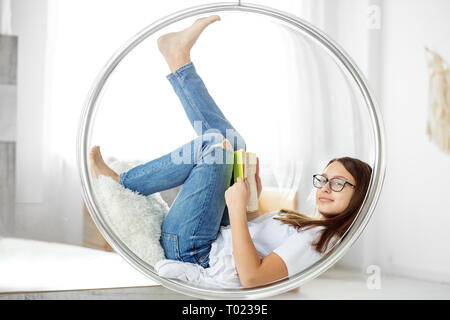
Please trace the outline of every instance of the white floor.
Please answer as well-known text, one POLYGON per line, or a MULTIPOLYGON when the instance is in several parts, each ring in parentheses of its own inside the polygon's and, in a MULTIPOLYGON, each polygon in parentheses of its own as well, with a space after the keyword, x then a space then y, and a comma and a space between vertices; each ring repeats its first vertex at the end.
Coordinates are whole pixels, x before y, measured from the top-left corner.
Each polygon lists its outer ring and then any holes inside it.
POLYGON ((450 284, 438 283, 410 279, 394 276, 381 275, 381 279, 379 289, 371 288, 367 284, 368 275, 354 271, 333 268, 324 274, 302 286, 298 292, 287 292, 271 299, 283 299, 287 300, 294 299, 343 299, 348 300, 361 299, 365 300, 384 299, 390 300, 395 299, 405 300, 428 299, 446 300, 450 299, 450 284))
POLYGON ((160 286, 158 284, 136 270, 116 253, 103 251, 72 245, 14 238, 1 238, 0 243, 0 293, 15 292, 33 292, 111 288, 149 286, 160 286))
MULTIPOLYGON (((161 299, 193 299, 171 291, 146 277, 132 267, 117 254, 62 244, 10 238, 2 238, 0 242, 0 299, 161 299)), ((267 299, 450 299, 450 284, 436 283, 383 275, 381 277, 379 289, 371 289, 367 284, 367 279, 369 275, 353 271, 332 268, 326 273, 302 286, 299 290, 289 292, 267 299)))

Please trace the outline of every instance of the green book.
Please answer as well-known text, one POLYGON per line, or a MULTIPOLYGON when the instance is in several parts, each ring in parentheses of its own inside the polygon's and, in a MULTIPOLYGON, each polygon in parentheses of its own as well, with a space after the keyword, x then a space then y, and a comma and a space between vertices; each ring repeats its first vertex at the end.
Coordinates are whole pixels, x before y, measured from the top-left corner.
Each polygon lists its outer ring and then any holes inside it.
POLYGON ((237 178, 240 177, 243 179, 246 177, 245 170, 245 160, 246 158, 244 149, 240 149, 235 151, 234 152, 234 159, 233 172, 234 180, 235 184, 237 182, 237 178))

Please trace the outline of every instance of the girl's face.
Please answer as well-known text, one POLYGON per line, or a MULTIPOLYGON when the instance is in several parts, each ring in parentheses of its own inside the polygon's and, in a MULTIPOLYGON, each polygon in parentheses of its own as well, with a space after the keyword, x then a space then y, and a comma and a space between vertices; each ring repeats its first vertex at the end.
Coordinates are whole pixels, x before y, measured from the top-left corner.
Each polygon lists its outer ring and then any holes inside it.
MULTIPOLYGON (((347 207, 354 193, 354 189, 346 183, 345 186, 339 193, 330 188, 330 184, 328 181, 322 188, 318 188, 316 194, 316 202, 319 212, 332 215, 336 215, 343 212, 347 207)), ((325 170, 322 175, 329 179, 334 178, 340 178, 356 186, 356 182, 352 175, 351 175, 339 161, 333 161, 325 170)))

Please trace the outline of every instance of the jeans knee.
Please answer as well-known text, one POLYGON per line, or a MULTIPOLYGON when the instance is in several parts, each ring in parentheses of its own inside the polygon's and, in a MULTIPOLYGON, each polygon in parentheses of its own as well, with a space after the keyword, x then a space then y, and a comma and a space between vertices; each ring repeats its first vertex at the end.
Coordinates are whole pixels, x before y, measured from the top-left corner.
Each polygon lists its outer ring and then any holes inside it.
POLYGON ((220 132, 215 131, 206 133, 201 136, 203 142, 203 149, 210 145, 215 146, 219 146, 224 149, 233 151, 241 149, 247 150, 246 143, 240 134, 233 130, 229 131, 227 128, 227 136, 225 136, 220 132), (229 142, 232 141, 233 143, 229 142))
POLYGON ((223 141, 224 137, 220 132, 210 132, 202 135, 202 140, 205 141, 205 145, 215 145, 220 143, 223 141))
POLYGON ((208 143, 209 141, 208 145, 219 146, 219 144, 222 148, 230 150, 233 150, 233 147, 228 139, 227 139, 220 133, 212 132, 214 133, 209 133, 204 135, 205 138, 206 136, 208 143))
POLYGON ((223 146, 225 149, 232 150, 233 152, 233 148, 230 142, 224 137, 223 138, 223 146))

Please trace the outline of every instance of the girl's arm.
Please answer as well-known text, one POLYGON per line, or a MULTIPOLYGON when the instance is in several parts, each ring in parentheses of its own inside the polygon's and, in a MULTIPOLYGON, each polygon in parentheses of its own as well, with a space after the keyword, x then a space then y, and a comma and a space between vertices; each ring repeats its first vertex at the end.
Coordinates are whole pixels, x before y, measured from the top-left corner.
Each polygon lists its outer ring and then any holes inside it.
POLYGON ((236 267, 242 285, 245 287, 249 284, 253 273, 260 267, 261 261, 249 233, 248 224, 246 214, 246 207, 238 208, 234 207, 229 213, 230 219, 230 223, 232 234, 233 253, 236 267))
POLYGON ((287 268, 283 260, 273 252, 262 259, 260 259, 252 240, 249 232, 246 211, 249 195, 249 190, 248 181, 238 178, 237 182, 227 189, 225 193, 226 202, 229 209, 230 223, 232 234, 233 253, 236 267, 242 286, 248 288, 260 286, 284 278, 288 276, 287 268))

